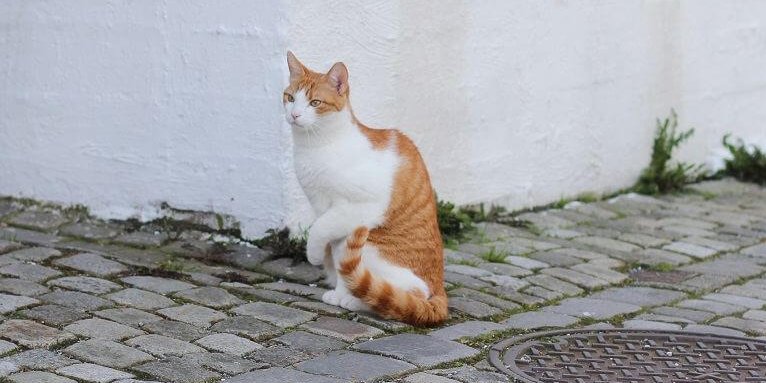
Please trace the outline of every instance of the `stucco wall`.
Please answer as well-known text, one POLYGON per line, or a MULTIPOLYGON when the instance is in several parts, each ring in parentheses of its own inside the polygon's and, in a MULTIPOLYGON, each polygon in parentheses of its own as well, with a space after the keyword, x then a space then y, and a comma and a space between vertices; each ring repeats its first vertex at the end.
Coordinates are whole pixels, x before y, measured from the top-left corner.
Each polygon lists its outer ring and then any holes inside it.
POLYGON ((726 131, 745 137, 763 136, 766 126, 766 3, 757 0, 730 2, 711 1, 473 2, 447 1, 242 1, 220 2, 182 0, 163 2, 60 0, 40 1, 12 0, 0 2, 0 194, 33 197, 67 203, 86 203, 101 217, 154 216, 161 200, 181 208, 219 211, 240 218, 247 235, 257 235, 270 226, 308 221, 311 215, 291 171, 289 128, 282 117, 280 93, 287 80, 283 53, 290 48, 308 65, 323 70, 339 59, 350 68, 352 100, 357 117, 373 126, 398 127, 411 135, 421 148, 440 196, 461 203, 487 201, 518 209, 587 191, 604 192, 631 185, 648 159, 655 118, 676 107, 683 127, 696 126, 697 133, 681 154, 684 159, 703 161, 726 131))

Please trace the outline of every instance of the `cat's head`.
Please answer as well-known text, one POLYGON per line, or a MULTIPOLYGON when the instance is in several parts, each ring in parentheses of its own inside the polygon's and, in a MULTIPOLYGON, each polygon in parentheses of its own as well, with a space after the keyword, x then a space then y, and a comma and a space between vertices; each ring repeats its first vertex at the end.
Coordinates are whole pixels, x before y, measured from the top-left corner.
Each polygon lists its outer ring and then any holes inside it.
POLYGON ((306 67, 297 59, 293 53, 288 51, 287 59, 290 75, 290 83, 284 91, 283 96, 283 102, 287 121, 295 127, 305 128, 311 128, 332 117, 346 108, 348 101, 349 90, 348 81, 348 71, 344 64, 340 62, 334 64, 326 74, 315 72, 306 67))

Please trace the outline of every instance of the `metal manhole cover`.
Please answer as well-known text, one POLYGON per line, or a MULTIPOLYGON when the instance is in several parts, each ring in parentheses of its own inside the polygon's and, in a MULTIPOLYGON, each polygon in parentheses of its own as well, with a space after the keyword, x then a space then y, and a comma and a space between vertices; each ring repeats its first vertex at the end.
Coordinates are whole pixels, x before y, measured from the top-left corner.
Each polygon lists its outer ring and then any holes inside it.
POLYGON ((536 383, 677 383, 766 382, 766 342, 752 339, 673 331, 616 329, 612 330, 596 330, 572 329, 536 333, 511 338, 495 344, 489 352, 489 361, 499 370, 511 376, 515 382, 536 383))

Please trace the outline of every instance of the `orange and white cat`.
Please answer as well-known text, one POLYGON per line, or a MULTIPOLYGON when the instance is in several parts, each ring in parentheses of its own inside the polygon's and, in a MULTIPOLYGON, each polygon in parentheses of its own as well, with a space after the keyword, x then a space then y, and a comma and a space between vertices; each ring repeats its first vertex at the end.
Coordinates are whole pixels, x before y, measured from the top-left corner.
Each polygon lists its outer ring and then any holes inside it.
POLYGON ((372 310, 385 317, 419 325, 432 325, 444 321, 448 317, 447 298, 444 288, 443 249, 437 219, 436 202, 426 167, 414 143, 398 130, 368 128, 355 118, 349 100, 348 70, 343 63, 335 63, 327 73, 313 72, 304 65, 289 51, 287 57, 291 84, 284 90, 283 99, 287 122, 291 123, 294 141, 294 158, 297 177, 317 216, 308 232, 307 255, 309 262, 315 265, 323 264, 330 284, 336 286, 322 297, 324 302, 353 310, 372 310))

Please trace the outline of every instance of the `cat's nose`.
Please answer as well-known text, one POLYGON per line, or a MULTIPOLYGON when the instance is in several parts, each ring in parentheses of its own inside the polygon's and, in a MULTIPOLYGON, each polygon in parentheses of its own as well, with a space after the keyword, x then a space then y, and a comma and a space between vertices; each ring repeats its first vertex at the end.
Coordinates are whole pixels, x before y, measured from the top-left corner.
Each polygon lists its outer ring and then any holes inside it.
POLYGON ((295 119, 296 119, 301 116, 301 114, 296 112, 291 112, 291 114, 294 120, 295 119))

